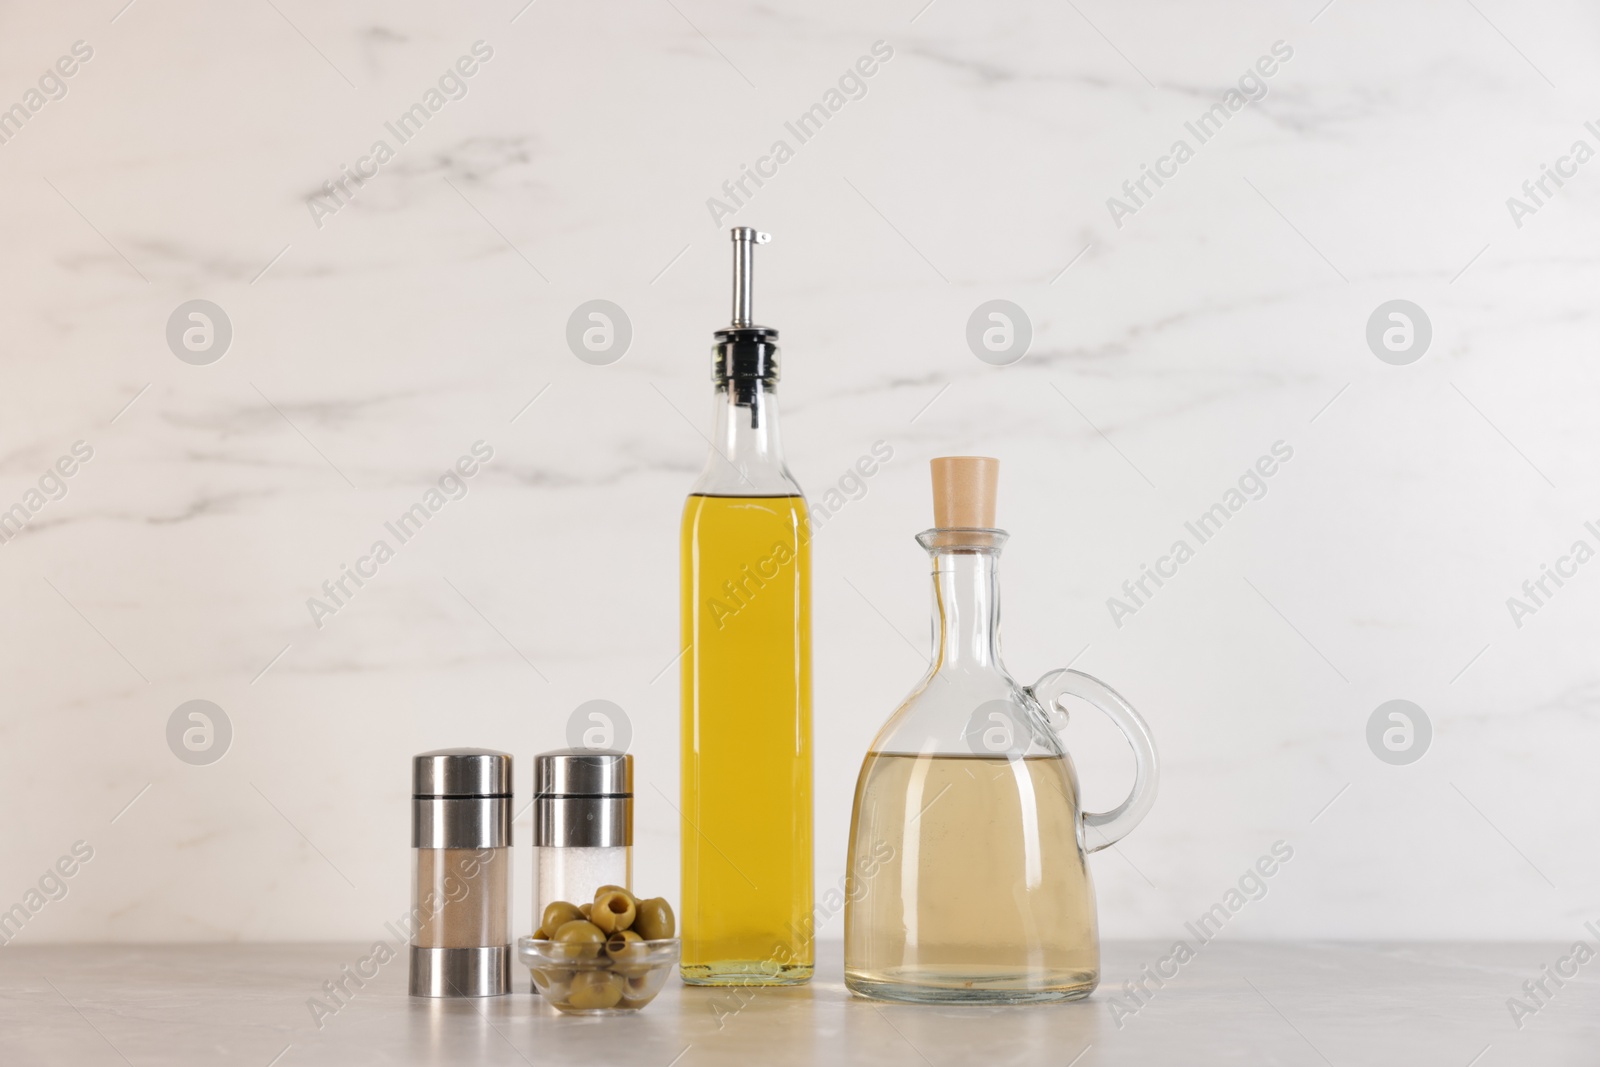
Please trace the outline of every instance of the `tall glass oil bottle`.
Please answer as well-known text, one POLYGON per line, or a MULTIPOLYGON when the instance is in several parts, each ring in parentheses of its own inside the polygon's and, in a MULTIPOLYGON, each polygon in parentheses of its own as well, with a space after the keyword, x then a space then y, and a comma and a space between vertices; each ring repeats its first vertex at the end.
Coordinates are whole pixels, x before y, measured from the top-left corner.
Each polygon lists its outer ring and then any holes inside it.
POLYGON ((681 534, 681 825, 682 978, 691 985, 802 984, 813 974, 810 552, 806 502, 782 457, 775 389, 778 378, 777 330, 753 324, 751 278, 753 248, 771 238, 748 227, 733 228, 735 286, 732 325, 716 332, 713 349, 714 427, 707 464, 686 501, 681 534))

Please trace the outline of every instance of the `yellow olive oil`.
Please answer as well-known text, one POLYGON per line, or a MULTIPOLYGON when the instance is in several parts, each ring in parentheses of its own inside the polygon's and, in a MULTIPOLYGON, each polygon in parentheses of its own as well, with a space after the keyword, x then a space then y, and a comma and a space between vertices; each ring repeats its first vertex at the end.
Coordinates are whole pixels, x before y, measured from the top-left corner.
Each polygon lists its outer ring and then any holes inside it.
POLYGON ((681 726, 682 978, 691 985, 795 984, 812 975, 812 794, 809 553, 806 504, 800 495, 747 497, 694 494, 686 500, 681 546, 682 703, 681 726))

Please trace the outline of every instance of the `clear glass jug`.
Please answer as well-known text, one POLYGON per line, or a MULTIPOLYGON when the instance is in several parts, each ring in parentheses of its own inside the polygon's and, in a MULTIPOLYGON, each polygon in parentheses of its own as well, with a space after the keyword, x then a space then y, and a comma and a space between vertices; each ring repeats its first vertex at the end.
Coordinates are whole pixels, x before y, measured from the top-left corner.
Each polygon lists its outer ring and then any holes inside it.
POLYGON ((1159 770, 1148 727, 1130 705, 1106 685, 1076 670, 1054 670, 1026 688, 1015 682, 999 659, 997 559, 1008 534, 990 528, 935 528, 917 536, 933 560, 935 656, 927 673, 876 736, 858 777, 849 847, 845 964, 846 985, 856 994, 895 1001, 1010 1003, 1076 999, 1089 995, 1099 980, 1099 953, 1095 905, 1086 856, 1119 840, 1137 825, 1153 804, 1159 770), (1056 732, 1065 722, 1064 696, 1083 698, 1107 713, 1125 733, 1136 757, 1135 783, 1126 801, 1108 813, 1081 812, 1076 774, 1056 732))

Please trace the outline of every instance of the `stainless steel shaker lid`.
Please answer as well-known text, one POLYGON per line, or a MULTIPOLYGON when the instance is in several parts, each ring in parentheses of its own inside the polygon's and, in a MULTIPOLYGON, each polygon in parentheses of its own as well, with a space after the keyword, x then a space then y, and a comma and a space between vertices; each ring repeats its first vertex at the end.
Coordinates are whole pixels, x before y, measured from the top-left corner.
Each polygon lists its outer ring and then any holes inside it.
POLYGON ((611 847, 632 845, 632 755, 609 750, 565 749, 538 754, 535 758, 534 846, 541 847, 611 847))
POLYGON ((631 796, 633 789, 633 759, 631 755, 607 750, 564 749, 538 754, 535 758, 534 792, 536 797, 570 796, 615 797, 631 796))
POLYGON ((418 797, 487 797, 510 796, 512 792, 512 758, 509 754, 493 750, 470 748, 450 748, 431 751, 416 755, 413 762, 413 796, 418 797))

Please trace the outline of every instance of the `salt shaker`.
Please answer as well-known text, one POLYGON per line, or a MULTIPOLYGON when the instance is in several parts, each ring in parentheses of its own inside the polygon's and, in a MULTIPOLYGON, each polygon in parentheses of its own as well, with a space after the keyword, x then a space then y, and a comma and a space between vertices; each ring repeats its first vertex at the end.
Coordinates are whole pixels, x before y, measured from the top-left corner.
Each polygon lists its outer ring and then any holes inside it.
POLYGON ((567 748, 535 756, 534 843, 534 923, 538 925, 546 907, 557 900, 579 905, 591 901, 600 885, 618 885, 631 890, 632 828, 632 756, 619 752, 567 748))
POLYGON ((418 754, 413 760, 413 889, 410 956, 410 994, 428 997, 481 997, 503 995, 510 990, 510 925, 512 793, 512 757, 504 752, 460 748, 418 754))

